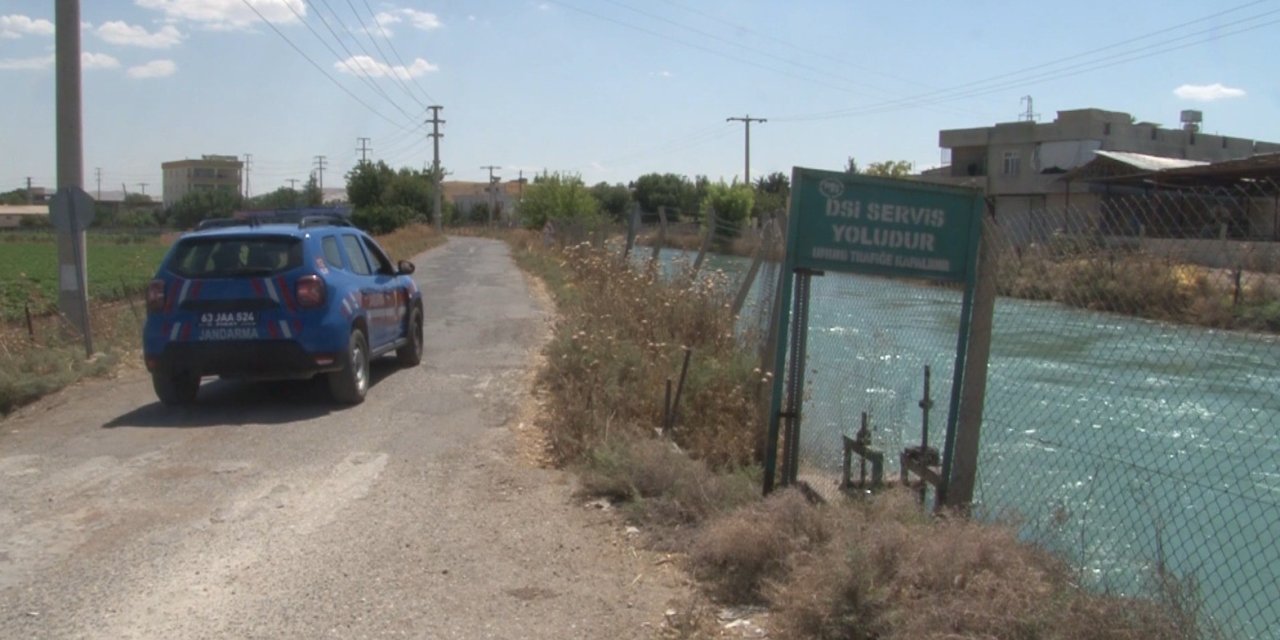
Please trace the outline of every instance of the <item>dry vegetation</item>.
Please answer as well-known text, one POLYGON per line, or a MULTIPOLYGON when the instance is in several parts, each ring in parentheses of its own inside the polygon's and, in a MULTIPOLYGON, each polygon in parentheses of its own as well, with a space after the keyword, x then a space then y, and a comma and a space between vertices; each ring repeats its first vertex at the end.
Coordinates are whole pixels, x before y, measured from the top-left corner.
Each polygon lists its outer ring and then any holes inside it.
MULTIPOLYGON (((555 458, 579 471, 583 493, 619 502, 629 518, 644 528, 652 546, 685 554, 689 568, 714 601, 724 604, 758 603, 769 607, 775 636, 792 638, 1158 638, 1181 639, 1214 637, 1197 614, 1194 584, 1163 575, 1147 599, 1099 595, 1078 588, 1065 564, 1018 539, 1013 527, 926 515, 909 494, 896 492, 830 505, 813 505, 798 493, 782 492, 760 501, 757 462, 763 443, 754 407, 756 388, 763 378, 732 333, 733 321, 724 306, 726 293, 712 280, 677 278, 667 284, 652 270, 632 268, 604 251, 586 246, 550 249, 536 233, 507 234, 521 266, 543 278, 555 296, 561 313, 539 383, 548 407, 545 423, 555 458), (693 349, 690 381, 679 424, 669 439, 658 436, 666 378, 677 375, 683 345, 693 349)), ((699 620, 696 607, 675 629, 681 637, 700 637, 719 627, 699 620)))
POLYGON ((1280 332, 1280 277, 1260 272, 1240 272, 1238 295, 1234 272, 1175 262, 1168 259, 1135 252, 1035 247, 1018 252, 1005 251, 1000 254, 997 279, 1000 295, 1037 300, 1049 300, 1086 309, 1217 328, 1280 332))
MULTIPOLYGON (((91 300, 92 336, 95 356, 86 360, 83 340, 71 324, 56 312, 32 316, 30 329, 24 318, 0 324, 0 416, 84 378, 109 374, 121 366, 140 366, 141 329, 145 318, 145 300, 143 291, 129 288, 116 293, 124 298, 108 301, 91 300)), ((425 225, 412 225, 377 238, 395 259, 410 258, 424 250, 444 242, 445 238, 425 225)), ((148 279, 157 265, 151 264, 144 267, 148 279)))

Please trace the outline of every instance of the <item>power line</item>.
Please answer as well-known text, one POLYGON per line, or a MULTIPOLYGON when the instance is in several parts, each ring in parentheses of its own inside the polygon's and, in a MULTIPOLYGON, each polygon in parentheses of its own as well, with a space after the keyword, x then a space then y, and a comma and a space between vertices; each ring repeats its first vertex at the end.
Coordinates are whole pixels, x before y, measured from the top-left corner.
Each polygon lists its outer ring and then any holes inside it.
MULTIPOLYGON (((412 120, 414 118, 396 102, 375 82, 365 73, 363 68, 357 67, 352 70, 354 75, 406 117, 412 120)), ((292 3, 284 3, 287 7, 324 47, 336 58, 341 59, 341 55, 329 45, 327 41, 313 28, 308 20, 293 7, 292 3)), ((356 56, 345 44, 332 28, 319 10, 315 10, 315 14, 329 31, 339 45, 349 55, 345 62, 350 65, 356 56)), ((315 9, 314 5, 309 2, 307 5, 315 9)))
MULTIPOLYGON (((391 38, 387 36, 385 30, 379 28, 379 32, 388 44, 400 65, 406 68, 408 68, 395 46, 391 38)), ((410 77, 413 83, 426 98, 428 103, 438 103, 415 78, 410 77)), ((374 19, 376 24, 376 16, 367 0, 363 0, 363 4, 368 12, 374 19)))
POLYGON ((1189 33, 1170 39, 1121 52, 1113 55, 1077 63, 1066 67, 1059 67, 1064 63, 1145 40, 1257 4, 1263 0, 1258 0, 1159 30, 1104 46, 967 83, 875 104, 823 112, 775 117, 780 122, 821 120, 867 114, 901 107, 918 106, 944 101, 989 94, 1009 88, 1066 77, 1164 53, 1271 25, 1280 21, 1271 21, 1213 35, 1203 39, 1177 45, 1173 43, 1217 31, 1224 26, 1235 26, 1275 14, 1280 10, 1269 11, 1217 26, 1189 33), (1056 66, 1060 68, 1033 75, 1026 74, 1056 66), (996 83, 1007 78, 1011 80, 996 83))
MULTIPOLYGON (((347 5, 356 18, 369 41, 373 44, 381 59, 389 64, 390 60, 377 41, 370 32, 363 19, 350 0, 347 0, 347 5)), ((393 68, 391 75, 393 79, 409 98, 417 104, 419 108, 426 109, 428 104, 414 94, 405 81, 393 68)), ((358 38, 344 24, 344 28, 361 49, 368 55, 368 51, 360 43, 358 38)), ((409 75, 409 67, 402 62, 400 68, 404 70, 405 75, 409 75)), ((328 0, 321 0, 328 7, 328 0)), ((336 13, 330 8, 330 12, 336 13)))
POLYGON ((281 38, 292 48, 337 87, 376 116, 395 126, 404 126, 402 123, 398 123, 382 114, 334 78, 291 40, 286 36, 248 0, 241 0, 244 5, 248 7, 281 38))

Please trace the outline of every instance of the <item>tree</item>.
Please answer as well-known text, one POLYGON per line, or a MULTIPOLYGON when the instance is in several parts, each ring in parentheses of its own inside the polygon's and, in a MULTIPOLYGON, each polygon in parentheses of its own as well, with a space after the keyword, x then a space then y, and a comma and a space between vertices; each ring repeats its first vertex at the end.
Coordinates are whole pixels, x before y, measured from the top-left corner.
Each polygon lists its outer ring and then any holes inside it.
POLYGON ((716 226, 715 233, 717 239, 721 241, 737 236, 744 222, 751 214, 755 197, 753 189, 748 185, 736 183, 728 184, 721 181, 708 185, 707 195, 702 203, 701 210, 705 220, 709 220, 709 216, 714 210, 716 226))
POLYGON ((323 193, 318 184, 316 174, 312 173, 304 187, 301 194, 301 198, 303 206, 310 207, 317 207, 323 205, 323 193))
POLYGON ((419 217, 429 217, 433 207, 433 189, 430 178, 430 173, 406 168, 402 168, 388 180, 380 197, 380 203, 389 206, 403 206, 415 211, 419 217))
POLYGON ((356 208, 381 204, 382 195, 388 185, 395 178, 395 171, 383 161, 375 162, 361 162, 354 167, 346 174, 348 198, 349 203, 356 208))
POLYGON ((520 215, 526 228, 539 229, 549 221, 580 221, 590 223, 599 220, 599 204, 586 187, 579 176, 572 174, 563 174, 556 172, 537 176, 527 188, 520 206, 520 215))
POLYGON ((624 184, 617 184, 611 185, 605 182, 601 182, 590 188, 591 195, 597 200, 601 212, 607 215, 612 219, 620 222, 625 221, 632 201, 630 191, 624 184))
POLYGON ((671 209, 677 209, 681 204, 681 194, 686 188, 687 181, 683 176, 669 173, 665 174, 651 173, 640 176, 633 184, 636 202, 641 206, 642 211, 652 213, 658 211, 659 207, 667 207, 671 209))
POLYGON ((0 204, 7 205, 24 205, 28 203, 28 194, 26 189, 19 188, 11 191, 0 194, 0 204))
POLYGON ((169 208, 166 214, 167 219, 171 225, 183 229, 193 227, 203 220, 217 218, 226 218, 243 205, 241 195, 234 191, 219 189, 191 191, 169 208))
POLYGON ((850 155, 847 159, 847 161, 845 169, 845 173, 850 174, 860 174, 860 169, 854 157, 850 155))
POLYGON ((256 196, 247 201, 246 207, 255 210, 269 210, 297 208, 302 201, 302 194, 297 190, 287 187, 281 187, 274 191, 256 196))
POLYGON ((133 207, 149 205, 153 205, 155 202, 151 196, 141 193, 126 193, 123 199, 123 206, 128 207, 133 207))
POLYGON ((790 193, 789 177, 781 172, 773 172, 767 176, 763 176, 757 179, 754 186, 755 196, 755 204, 753 210, 753 215, 758 218, 765 215, 784 210, 790 193))
POLYGON ((910 162, 903 160, 894 161, 891 160, 887 161, 870 163, 864 172, 867 175, 887 177, 903 177, 911 175, 912 171, 912 166, 910 162))

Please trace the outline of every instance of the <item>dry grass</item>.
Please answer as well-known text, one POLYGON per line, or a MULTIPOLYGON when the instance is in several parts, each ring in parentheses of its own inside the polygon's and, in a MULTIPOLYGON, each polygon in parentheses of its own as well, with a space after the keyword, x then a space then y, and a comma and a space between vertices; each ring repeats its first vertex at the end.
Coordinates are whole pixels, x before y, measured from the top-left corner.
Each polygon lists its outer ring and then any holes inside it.
POLYGON ((1164 601, 1092 594, 1073 585, 1066 565, 1018 538, 1012 528, 957 518, 926 518, 905 491, 885 493, 864 503, 821 508, 826 527, 832 532, 828 543, 793 552, 783 578, 770 582, 764 594, 774 609, 777 628, 787 637, 824 638, 985 638, 1019 640, 1062 638, 1130 639, 1151 638, 1178 640, 1210 636, 1185 609, 1164 601))
POLYGON ((1174 262, 1167 259, 1139 253, 1111 251, 1064 253, 1035 248, 1017 252, 1001 252, 996 283, 1001 295, 1038 300, 1050 300, 1081 308, 1216 328, 1256 330, 1280 332, 1280 284, 1274 276, 1253 272, 1241 274, 1240 296, 1237 301, 1234 277, 1230 272, 1174 262))
POLYGON ((547 348, 548 365, 539 382, 547 394, 553 453, 562 461, 575 461, 605 440, 608 433, 646 435, 663 423, 666 380, 678 378, 685 346, 693 351, 673 438, 682 447, 715 467, 735 467, 753 464, 761 451, 763 429, 754 410, 754 393, 760 377, 751 356, 741 349, 735 333, 727 283, 715 277, 662 279, 656 268, 636 269, 611 253, 585 245, 569 247, 551 256, 527 244, 517 253, 523 265, 544 277, 557 300, 561 319, 547 348))
MULTIPOLYGON (((1065 564, 1019 540, 1013 528, 925 515, 908 492, 891 491, 860 502, 814 507, 798 494, 783 492, 761 502, 757 497, 758 479, 732 470, 757 460, 763 439, 752 408, 759 376, 734 339, 722 286, 680 278, 664 283, 653 270, 635 269, 586 245, 560 251, 547 248, 538 234, 508 235, 521 266, 541 276, 553 292, 561 312, 540 380, 549 411, 544 423, 558 461, 578 467, 584 493, 624 503, 624 512, 647 531, 652 545, 688 553, 689 566, 712 597, 723 603, 765 603, 777 638, 1010 638, 1190 639, 1212 636, 1202 625, 1194 585, 1171 576, 1162 577, 1154 600, 1095 595, 1077 587, 1065 564), (676 375, 684 345, 693 347, 694 359, 674 443, 652 437, 661 420, 665 378, 676 375)), ((701 635, 702 625, 690 624, 683 636, 701 635)))

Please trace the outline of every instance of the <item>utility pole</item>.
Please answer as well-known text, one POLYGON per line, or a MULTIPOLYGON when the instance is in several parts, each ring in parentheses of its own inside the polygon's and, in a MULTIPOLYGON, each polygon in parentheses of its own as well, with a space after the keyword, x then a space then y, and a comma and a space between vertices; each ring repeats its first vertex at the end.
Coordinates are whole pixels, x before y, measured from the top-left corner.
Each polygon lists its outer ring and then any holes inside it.
POLYGON ((444 120, 440 119, 439 112, 443 107, 439 105, 433 105, 427 108, 432 111, 432 118, 426 121, 433 125, 432 133, 427 135, 433 139, 433 152, 432 175, 434 186, 434 192, 433 213, 436 230, 442 231, 442 181, 440 173, 439 148, 439 142, 443 134, 439 132, 439 125, 444 124, 444 120))
POLYGON ((26 194, 27 204, 32 204, 34 200, 33 201, 32 181, 32 177, 28 176, 26 179, 26 194))
POLYGON ((141 183, 135 183, 140 187, 140 191, 142 195, 146 195, 145 188, 149 183, 143 182, 139 182, 141 183))
POLYGON ((1034 112, 1033 105, 1033 99, 1031 95, 1027 95, 1022 97, 1020 101, 1026 103, 1026 111, 1019 116, 1020 121, 1034 122, 1038 120, 1040 114, 1034 112))
POLYGON ((316 166, 317 186, 323 194, 323 173, 326 166, 326 155, 315 155, 316 166))
POLYGON ((286 180, 290 185, 290 189, 292 190, 296 190, 296 184, 298 181, 298 179, 294 179, 290 178, 292 179, 286 179, 286 180))
POLYGON ((50 217, 57 230, 59 308, 82 333, 87 358, 93 356, 93 346, 87 296, 87 270, 85 229, 94 219, 94 204, 83 188, 83 135, 80 38, 81 28, 79 0, 55 0, 55 79, 56 113, 57 192, 50 204, 50 217))
POLYGON ((100 167, 96 167, 95 170, 97 190, 97 200, 101 201, 102 197, 101 191, 102 171, 100 167))
POLYGON ((480 168, 489 170, 489 181, 486 189, 489 194, 488 223, 491 227, 493 223, 493 216, 495 205, 495 197, 494 184, 499 178, 495 178, 493 171, 502 168, 499 166, 483 166, 480 168))
POLYGON ((750 177, 750 130, 752 122, 764 123, 768 121, 763 118, 752 118, 748 114, 743 117, 732 117, 726 118, 726 122, 737 121, 743 122, 745 126, 745 152, 744 181, 747 186, 751 186, 750 177))
POLYGON ((250 197, 250 171, 252 164, 252 154, 246 153, 244 156, 244 196, 246 199, 250 197))
POLYGON ((367 162, 367 153, 372 150, 372 149, 367 146, 371 139, 367 137, 358 137, 357 140, 360 146, 355 149, 360 152, 361 156, 360 163, 363 164, 367 162))

